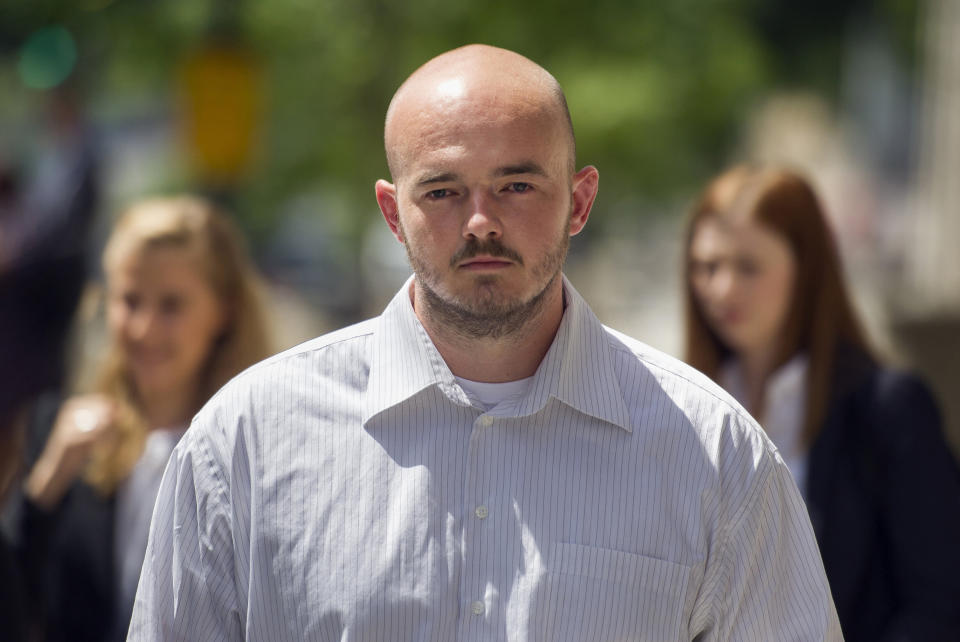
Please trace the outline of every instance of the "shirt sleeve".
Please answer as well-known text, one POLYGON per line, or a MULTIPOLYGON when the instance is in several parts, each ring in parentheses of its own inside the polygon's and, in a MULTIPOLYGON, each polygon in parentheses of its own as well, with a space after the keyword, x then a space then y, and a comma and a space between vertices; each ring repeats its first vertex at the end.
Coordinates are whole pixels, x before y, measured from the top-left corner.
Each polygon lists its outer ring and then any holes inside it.
POLYGON ((843 640, 837 615, 813 531, 802 498, 786 466, 775 451, 765 450, 759 458, 756 471, 745 498, 731 518, 729 528, 721 531, 713 621, 713 625, 702 640, 843 640))
POLYGON ((195 423, 172 454, 163 477, 153 515, 145 559, 138 587, 128 640, 241 640, 243 628, 235 581, 235 564, 229 496, 222 471, 211 455, 211 450, 195 423))

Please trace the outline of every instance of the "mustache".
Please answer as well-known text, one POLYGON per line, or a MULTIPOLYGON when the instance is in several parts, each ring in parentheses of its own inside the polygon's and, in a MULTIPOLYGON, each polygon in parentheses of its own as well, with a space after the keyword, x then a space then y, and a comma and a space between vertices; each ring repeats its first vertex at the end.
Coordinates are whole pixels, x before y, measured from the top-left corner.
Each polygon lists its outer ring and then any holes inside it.
POLYGON ((522 266, 523 261, 520 255, 514 250, 504 245, 498 240, 479 241, 475 239, 469 239, 467 243, 454 254, 450 262, 450 266, 454 268, 463 261, 479 255, 484 255, 492 257, 499 257, 509 259, 522 266))

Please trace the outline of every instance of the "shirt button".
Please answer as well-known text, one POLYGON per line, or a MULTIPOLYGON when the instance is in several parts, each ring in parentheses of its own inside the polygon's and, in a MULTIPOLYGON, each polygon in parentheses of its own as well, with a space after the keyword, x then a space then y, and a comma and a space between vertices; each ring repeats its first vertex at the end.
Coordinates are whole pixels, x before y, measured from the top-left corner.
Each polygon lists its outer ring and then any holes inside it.
POLYGON ((480 422, 482 426, 488 427, 492 425, 493 421, 493 417, 489 416, 490 415, 485 415, 480 418, 480 422))
POLYGON ((481 505, 475 508, 475 513, 476 517, 482 520, 488 517, 489 512, 487 507, 485 505, 481 505))
POLYGON ((471 611, 473 615, 478 616, 483 614, 485 610, 485 607, 482 601, 474 601, 471 605, 471 611))

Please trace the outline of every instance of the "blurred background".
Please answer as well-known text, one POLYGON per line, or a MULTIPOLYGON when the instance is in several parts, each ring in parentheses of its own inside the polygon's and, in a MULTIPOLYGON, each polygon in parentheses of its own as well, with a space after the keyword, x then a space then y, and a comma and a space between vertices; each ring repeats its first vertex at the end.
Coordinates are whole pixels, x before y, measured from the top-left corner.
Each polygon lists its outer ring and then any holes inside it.
POLYGON ((782 161, 806 171, 820 191, 837 232, 857 303, 874 339, 887 355, 926 374, 944 407, 954 446, 960 451, 960 185, 960 6, 956 0, 623 0, 454 3, 426 0, 390 3, 379 0, 163 0, 0 0, 0 267, 11 262, 44 220, 19 216, 9 202, 33 203, 21 211, 71 212, 82 224, 91 291, 80 307, 74 344, 76 360, 99 350, 103 307, 96 304, 100 249, 113 220, 126 204, 145 194, 187 190, 211 195, 237 215, 267 281, 281 348, 377 313, 410 272, 403 252, 382 222, 372 193, 375 179, 388 176, 382 148, 382 121, 391 94, 405 77, 430 57, 461 44, 483 42, 519 51, 551 70, 567 92, 578 140, 578 163, 597 165, 603 180, 590 225, 573 243, 567 274, 604 322, 671 354, 680 351, 680 228, 696 192, 708 178, 736 160, 782 161))

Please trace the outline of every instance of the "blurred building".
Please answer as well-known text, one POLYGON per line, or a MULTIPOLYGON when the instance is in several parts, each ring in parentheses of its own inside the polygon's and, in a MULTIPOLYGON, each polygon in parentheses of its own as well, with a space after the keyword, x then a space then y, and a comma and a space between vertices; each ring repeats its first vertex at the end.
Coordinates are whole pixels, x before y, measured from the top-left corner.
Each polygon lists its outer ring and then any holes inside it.
POLYGON ((893 302, 895 332, 916 366, 931 379, 946 416, 949 436, 956 452, 960 454, 960 397, 955 393, 960 386, 960 214, 960 182, 956 177, 960 161, 960 6, 956 0, 926 0, 924 20, 924 59, 921 134, 917 171, 913 186, 910 226, 906 229, 907 249, 904 256, 904 281, 893 302))

